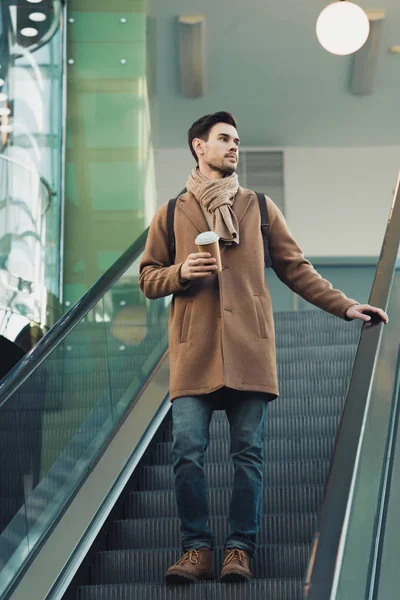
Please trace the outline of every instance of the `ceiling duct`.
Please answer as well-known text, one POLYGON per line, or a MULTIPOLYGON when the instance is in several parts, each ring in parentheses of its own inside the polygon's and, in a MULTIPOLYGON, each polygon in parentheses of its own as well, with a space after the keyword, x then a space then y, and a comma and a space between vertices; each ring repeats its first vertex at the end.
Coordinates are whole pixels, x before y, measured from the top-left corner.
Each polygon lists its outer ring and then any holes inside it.
POLYGON ((350 89, 352 94, 359 95, 368 95, 373 93, 375 80, 377 71, 377 67, 379 48, 383 22, 385 15, 385 11, 366 11, 368 17, 370 22, 370 33, 366 42, 360 50, 355 53, 354 58, 352 77, 350 89))
POLYGON ((182 15, 178 18, 179 34, 179 46, 180 78, 181 92, 184 96, 192 98, 204 96, 205 90, 205 17, 200 15, 182 15))

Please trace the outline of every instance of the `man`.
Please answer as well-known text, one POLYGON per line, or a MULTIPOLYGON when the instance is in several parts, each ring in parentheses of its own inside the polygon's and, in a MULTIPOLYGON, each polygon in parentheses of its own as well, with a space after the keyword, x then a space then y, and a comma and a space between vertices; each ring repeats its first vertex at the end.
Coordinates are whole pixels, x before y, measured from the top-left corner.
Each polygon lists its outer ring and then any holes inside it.
MULTIPOLYGON (((197 163, 186 182, 187 192, 178 199, 175 210, 176 257, 173 265, 169 250, 167 228, 167 203, 154 215, 140 269, 139 285, 147 298, 157 298, 173 294, 169 325, 170 373, 170 398, 172 402, 173 444, 172 453, 177 503, 181 526, 183 557, 165 573, 168 584, 212 578, 213 535, 208 526, 208 508, 203 466, 204 454, 209 441, 209 425, 214 409, 224 409, 230 422, 231 454, 235 470, 229 517, 231 531, 224 548, 225 559, 221 575, 222 582, 251 579, 250 560, 256 550, 256 534, 260 526, 263 464, 263 443, 267 403, 278 396, 274 327, 271 301, 264 271, 264 255, 259 206, 256 194, 240 187, 236 173, 240 142, 234 118, 227 112, 204 116, 193 124, 188 133, 189 147, 197 163), (220 236, 222 272, 216 273, 216 260, 209 254, 196 251, 195 239, 199 233, 212 229, 220 236)), ((280 279, 301 296, 322 309, 346 320, 354 319, 371 320, 365 312, 376 313, 387 324, 388 318, 384 311, 348 298, 316 272, 292 237, 282 214, 272 200, 266 198, 269 216, 269 246, 273 267, 280 279)))

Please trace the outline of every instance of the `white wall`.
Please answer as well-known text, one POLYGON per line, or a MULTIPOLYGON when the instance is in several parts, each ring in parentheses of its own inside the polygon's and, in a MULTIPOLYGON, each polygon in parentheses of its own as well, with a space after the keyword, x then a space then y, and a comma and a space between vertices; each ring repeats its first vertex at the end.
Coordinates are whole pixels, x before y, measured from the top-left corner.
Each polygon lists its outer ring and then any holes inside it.
MULTIPOLYGON (((285 155, 285 213, 291 232, 307 256, 375 256, 379 254, 400 167, 400 146, 387 147, 351 148, 283 148, 285 155)), ((188 173, 195 163, 187 148, 174 149, 159 149, 156 153, 156 168, 158 201, 160 205, 178 193, 184 187, 188 173)))
POLYGON ((171 198, 176 197, 185 186, 187 178, 191 170, 196 164, 188 148, 178 148, 176 149, 157 149, 155 153, 156 176, 157 194, 159 206, 171 198))
POLYGON ((379 255, 400 166, 400 147, 371 147, 369 148, 288 148, 285 152, 285 182, 286 216, 293 235, 308 256, 375 256, 379 255))

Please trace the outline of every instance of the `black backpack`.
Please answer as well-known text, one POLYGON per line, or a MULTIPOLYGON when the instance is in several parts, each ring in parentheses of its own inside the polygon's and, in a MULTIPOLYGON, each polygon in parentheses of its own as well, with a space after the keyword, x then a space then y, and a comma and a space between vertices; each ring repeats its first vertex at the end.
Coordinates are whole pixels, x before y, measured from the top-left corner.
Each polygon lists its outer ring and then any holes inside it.
MULTIPOLYGON (((256 192, 258 199, 261 218, 261 233, 263 238, 265 267, 269 269, 272 265, 269 249, 268 238, 269 225, 268 216, 268 210, 265 195, 261 193, 256 192)), ((172 264, 175 262, 175 244, 174 221, 175 208, 177 200, 182 194, 186 192, 186 188, 175 198, 169 200, 167 212, 168 245, 172 264)))

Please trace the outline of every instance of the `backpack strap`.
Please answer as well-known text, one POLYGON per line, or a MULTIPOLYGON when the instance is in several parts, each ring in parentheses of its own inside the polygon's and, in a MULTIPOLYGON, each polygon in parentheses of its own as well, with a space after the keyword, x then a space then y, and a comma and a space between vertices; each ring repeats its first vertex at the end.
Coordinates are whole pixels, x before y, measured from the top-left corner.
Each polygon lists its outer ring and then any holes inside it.
POLYGON ((167 211, 167 220, 168 242, 168 246, 171 264, 174 264, 175 260, 175 245, 174 222, 174 215, 177 198, 169 199, 167 211))
POLYGON ((261 231, 263 240, 264 252, 264 257, 265 267, 268 268, 272 267, 272 262, 269 250, 268 236, 269 230, 269 226, 268 209, 265 194, 256 192, 258 198, 261 220, 261 231))
POLYGON ((176 203, 179 197, 187 191, 185 187, 175 198, 169 200, 167 210, 167 225, 168 243, 168 247, 170 256, 171 264, 175 263, 176 250, 175 243, 174 218, 176 203))

